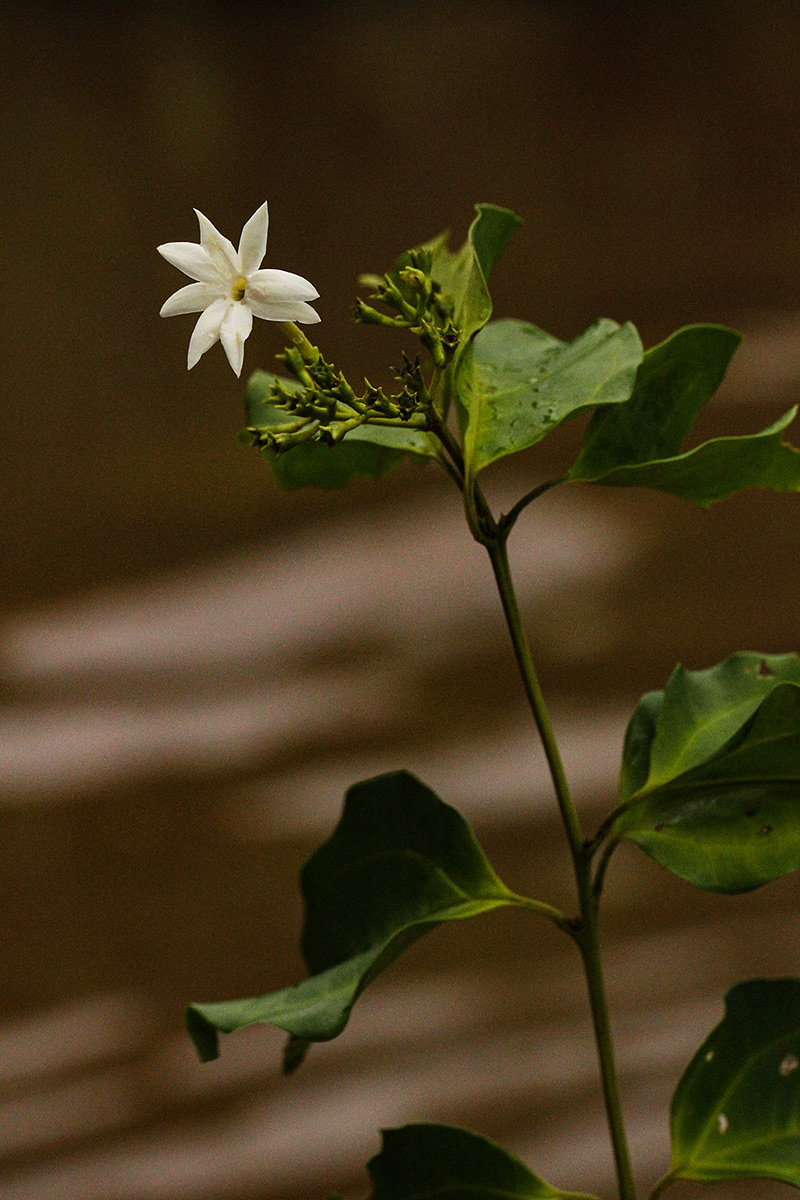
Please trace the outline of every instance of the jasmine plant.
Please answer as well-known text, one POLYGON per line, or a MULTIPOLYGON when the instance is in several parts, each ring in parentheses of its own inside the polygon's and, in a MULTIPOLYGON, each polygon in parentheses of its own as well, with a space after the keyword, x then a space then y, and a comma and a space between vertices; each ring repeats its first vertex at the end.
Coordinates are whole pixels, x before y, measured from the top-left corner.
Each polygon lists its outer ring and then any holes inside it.
MULTIPOLYGON (((693 421, 720 383, 741 337, 713 323, 686 326, 646 351, 632 324, 601 319, 568 343, 521 319, 493 319, 488 279, 520 220, 506 208, 480 204, 464 245, 453 253, 444 234, 401 255, 383 275, 363 277, 372 294, 356 303, 356 320, 415 336, 420 353, 404 357, 393 388, 352 385, 294 323, 316 321, 315 289, 302 277, 260 268, 266 246, 266 204, 246 223, 238 251, 200 214, 201 244, 169 243, 160 253, 196 281, 167 300, 161 314, 202 312, 190 344, 189 367, 219 338, 237 376, 254 315, 278 322, 285 341, 281 375, 257 370, 247 383, 245 443, 259 449, 282 488, 343 486, 356 477, 378 478, 407 458, 432 463, 445 471, 462 496, 467 528, 487 552, 523 687, 547 760, 572 868, 575 905, 564 912, 546 898, 515 894, 498 876, 464 818, 413 775, 399 770, 354 784, 346 793, 341 821, 300 874, 306 913, 301 943, 310 976, 295 986, 256 998, 189 1005, 187 1028, 202 1061, 218 1056, 220 1036, 260 1021, 285 1030, 284 1071, 296 1071, 312 1044, 342 1035, 360 993, 408 946, 443 922, 471 918, 505 905, 550 921, 574 945, 583 967, 620 1200, 636 1200, 605 987, 599 929, 601 899, 614 849, 626 840, 693 887, 726 894, 741 894, 800 868, 800 656, 741 652, 700 671, 677 666, 663 687, 644 694, 631 717, 621 754, 619 795, 598 828, 588 830, 572 796, 519 609, 507 555, 507 542, 522 511, 551 488, 568 486, 647 487, 705 507, 747 488, 800 491, 800 452, 781 438, 796 409, 754 435, 713 439, 684 450, 693 421), (534 484, 504 513, 494 512, 481 486, 481 472, 491 464, 535 445, 578 413, 589 417, 576 458, 561 476, 534 484)), ((723 1017, 687 1065, 673 1098, 670 1117, 672 1158, 650 1196, 654 1200, 677 1180, 710 1181, 762 1176, 800 1187, 800 979, 746 980, 727 992, 723 1017)), ((384 1131, 382 1150, 369 1164, 373 1200, 535 1198, 578 1200, 478 1133, 431 1123, 384 1131)))

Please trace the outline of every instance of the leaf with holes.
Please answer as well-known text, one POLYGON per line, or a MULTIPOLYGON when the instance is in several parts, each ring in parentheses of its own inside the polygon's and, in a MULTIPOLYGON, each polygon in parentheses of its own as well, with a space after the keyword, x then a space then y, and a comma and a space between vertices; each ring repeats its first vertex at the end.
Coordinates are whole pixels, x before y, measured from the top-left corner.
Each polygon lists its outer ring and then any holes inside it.
POLYGON ((218 1055, 217 1035, 259 1022, 276 1025, 291 1034, 286 1069, 297 1066, 307 1043, 332 1039, 344 1029, 359 994, 405 948, 441 922, 471 917, 503 905, 537 906, 535 902, 510 892, 495 874, 466 821, 412 775, 401 771, 380 776, 349 788, 343 814, 333 836, 308 860, 301 877, 306 913, 302 945, 311 976, 301 984, 259 998, 189 1006, 186 1024, 203 1061, 218 1055))
POLYGON ((752 980, 734 986, 725 997, 725 1017, 697 1051, 676 1089, 671 1108, 672 1164, 661 1188, 671 1179, 706 1181, 743 1178, 769 1178, 800 1187, 800 985, 797 979, 752 980))
POLYGON ((626 734, 621 783, 622 806, 612 826, 611 838, 633 840, 664 868, 703 889, 731 893, 746 892, 800 867, 800 659, 795 655, 769 656, 738 654, 705 671, 689 672, 678 666, 663 691, 646 694, 635 712, 626 734))
POLYGON ((463 1129, 433 1124, 417 1124, 383 1132, 381 1152, 369 1162, 368 1168, 373 1184, 370 1200, 430 1200, 434 1196, 443 1200, 542 1200, 594 1200, 588 1195, 562 1191, 549 1185, 518 1159, 489 1139, 463 1129))

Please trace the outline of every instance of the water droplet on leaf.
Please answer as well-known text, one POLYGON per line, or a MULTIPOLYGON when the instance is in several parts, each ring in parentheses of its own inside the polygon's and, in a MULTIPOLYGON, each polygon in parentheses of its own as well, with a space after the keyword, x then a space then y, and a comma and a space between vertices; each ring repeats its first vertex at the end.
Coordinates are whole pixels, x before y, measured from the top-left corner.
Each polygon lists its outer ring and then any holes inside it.
POLYGON ((800 1064, 800 1059, 795 1055, 790 1053, 785 1056, 780 1065, 779 1072, 782 1076, 787 1076, 797 1069, 800 1064))
POLYGON ((717 1125, 719 1133, 723 1134, 727 1132, 729 1125, 728 1117, 723 1113, 719 1113, 717 1119, 717 1125))

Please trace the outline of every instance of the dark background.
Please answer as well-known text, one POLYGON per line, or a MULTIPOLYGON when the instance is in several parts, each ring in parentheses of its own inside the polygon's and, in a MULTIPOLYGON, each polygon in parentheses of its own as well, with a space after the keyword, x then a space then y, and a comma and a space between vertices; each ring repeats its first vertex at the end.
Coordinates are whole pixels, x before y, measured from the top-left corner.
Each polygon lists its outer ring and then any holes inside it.
MULTIPOLYGON (((242 392, 218 346, 185 372, 191 317, 158 321, 160 303, 185 280, 154 252, 161 241, 196 240, 195 205, 232 239, 265 198, 272 218, 266 264, 306 275, 320 291, 319 345, 353 377, 383 378, 400 347, 349 320, 358 275, 448 226, 460 245, 477 200, 510 206, 526 221, 494 278, 495 308, 570 339, 600 315, 636 322, 647 346, 693 320, 732 324, 746 341, 700 432, 739 433, 764 427, 800 396, 800 8, 792 3, 465 3, 169 4, 98 8, 8 4, 0 16, 0 205, 3 403, 2 760, 9 781, 0 815, 5 946, 0 984, 3 1196, 116 1200, 364 1193, 363 1161, 377 1149, 377 1126, 417 1119, 463 1122, 508 1142, 556 1184, 592 1190, 611 1186, 575 963, 553 936, 499 913, 470 929, 439 931, 364 1000, 365 1018, 286 1085, 276 1075, 280 1038, 263 1031, 231 1041, 219 1066, 200 1069, 179 1029, 185 1001, 264 992, 299 979, 297 869, 333 820, 343 784, 360 771, 438 763, 509 883, 568 903, 542 770, 533 770, 534 811, 475 800, 470 763, 494 764, 503 779, 507 734, 527 721, 503 633, 490 609, 446 483, 412 469, 344 494, 278 494, 259 456, 237 446, 242 392), (445 585, 448 619, 426 624, 445 585), (441 544, 431 532, 437 511, 445 514, 441 544), (261 739, 259 704, 272 722, 261 739)), ((743 647, 778 653, 798 648, 798 499, 752 493, 701 513, 667 497, 584 490, 521 520, 514 549, 543 678, 568 738, 586 809, 610 803, 619 734, 641 690, 661 686, 676 660, 699 669, 743 647)), ((621 854, 608 903, 609 960, 635 1151, 643 1181, 665 1169, 665 1105, 683 1064, 718 1016, 720 991, 743 975, 798 971, 795 880, 731 902, 690 893, 639 856, 621 854)), ((495 496, 517 494, 575 445, 572 431, 492 476, 495 496)), ((268 365, 280 346, 273 326, 256 322, 244 369, 268 365)))

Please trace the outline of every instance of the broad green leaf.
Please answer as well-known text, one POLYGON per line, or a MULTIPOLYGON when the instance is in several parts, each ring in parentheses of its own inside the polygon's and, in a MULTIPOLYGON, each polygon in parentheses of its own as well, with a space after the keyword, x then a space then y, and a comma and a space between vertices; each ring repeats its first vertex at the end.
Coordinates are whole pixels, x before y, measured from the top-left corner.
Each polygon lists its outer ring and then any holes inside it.
MULTIPOLYGON (((800 491, 800 451, 782 440, 781 434, 796 416, 796 406, 764 430, 752 435, 714 439, 676 457, 653 462, 621 467, 588 482, 611 486, 641 486, 665 492, 705 508, 738 492, 753 488, 768 488, 775 491, 800 491)), ((572 481, 580 478, 571 474, 572 481)))
POLYGON ((643 351, 636 328, 629 324, 621 326, 610 320, 599 320, 571 343, 564 343, 532 325, 509 319, 493 322, 478 333, 462 359, 457 382, 464 433, 464 452, 469 478, 493 462, 536 444, 568 417, 598 406, 619 404, 629 399, 643 351))
POLYGON ((738 333, 720 326, 700 325, 683 328, 645 354, 630 399, 624 404, 595 413, 585 435, 583 447, 567 478, 573 482, 589 482, 611 486, 642 486, 672 494, 704 508, 741 490, 763 487, 779 491, 800 491, 800 451, 782 441, 781 435, 796 413, 794 408, 764 430, 751 435, 713 439, 684 453, 680 450, 698 412, 716 390, 741 339, 738 333))
POLYGON ((614 826, 614 835, 635 842, 666 870, 703 890, 732 894, 747 892, 800 868, 800 780, 788 781, 775 780, 765 784, 747 782, 728 787, 722 786, 703 788, 689 786, 673 792, 658 792, 637 804, 614 826))
POLYGON ((381 1152, 369 1162, 368 1169, 374 1185, 370 1200, 468 1200, 594 1200, 584 1194, 565 1192, 549 1185, 517 1158, 489 1139, 463 1129, 433 1124, 419 1124, 383 1131, 381 1152))
POLYGON ((671 1110, 672 1163, 668 1178, 707 1181, 743 1178, 770 1178, 800 1188, 800 981, 793 979, 753 980, 736 985, 726 994, 724 1018, 693 1057, 676 1090, 671 1110))
MULTIPOLYGON (((347 486, 354 478, 361 477, 375 479, 391 471, 407 456, 423 460, 436 457, 437 441, 426 432, 398 427, 365 425, 348 433, 339 444, 333 447, 315 442, 301 443, 279 454, 267 446, 262 452, 269 462, 279 486, 285 491, 304 486, 315 486, 323 489, 347 486)), ((263 371, 256 371, 251 375, 246 392, 246 417, 248 428, 274 428, 290 421, 291 415, 267 402, 267 398, 277 376, 263 371)), ((302 392, 304 387, 297 381, 281 377, 279 382, 287 391, 302 392)))
POLYGON ((293 1065, 301 1059, 303 1049, 296 1044, 328 1040, 343 1031, 355 1001, 367 985, 407 946, 441 922, 474 916, 502 905, 531 903, 509 891, 497 877, 465 820, 408 772, 394 772, 357 784, 347 791, 343 815, 331 838, 308 860, 301 877, 306 909, 303 949, 312 976, 299 985, 262 997, 219 1003, 190 1005, 186 1024, 203 1061, 217 1056, 217 1035, 257 1022, 274 1024, 291 1034, 290 1054, 293 1065))
POLYGON ((738 893, 751 890, 800 867, 800 659, 793 655, 775 656, 739 654, 706 671, 687 672, 677 667, 664 692, 647 693, 637 708, 626 735, 621 785, 624 806, 613 823, 611 837, 634 841, 663 867, 698 887, 719 892, 738 893))
POLYGON ((508 209, 488 204, 477 204, 476 209, 477 215, 468 231, 467 240, 458 252, 452 253, 447 247, 447 234, 440 235, 427 244, 433 255, 432 277, 453 307, 453 320, 460 332, 461 347, 465 346, 476 332, 484 326, 491 316, 492 304, 488 286, 488 280, 502 253, 505 246, 521 224, 521 219, 508 209))
MULTIPOLYGON (((741 652, 710 668, 692 671, 676 666, 663 692, 648 693, 639 704, 649 710, 651 735, 635 748, 638 760, 647 752, 646 774, 634 790, 650 791, 705 763, 720 751, 743 726, 773 689, 783 682, 800 684, 800 657, 794 654, 776 655, 741 652)), ((640 780, 643 767, 625 762, 622 769, 640 780)), ((626 800, 634 793, 622 791, 621 800, 626 800)), ((632 724, 642 717, 635 714, 632 724)))
POLYGON ((678 454, 699 410, 711 397, 721 382, 731 358, 741 342, 741 335, 725 327, 709 325, 695 325, 678 330, 665 341, 646 352, 637 373, 635 385, 631 398, 619 406, 597 410, 588 426, 580 454, 571 472, 571 478, 587 480, 599 479, 618 467, 668 458, 678 454))

